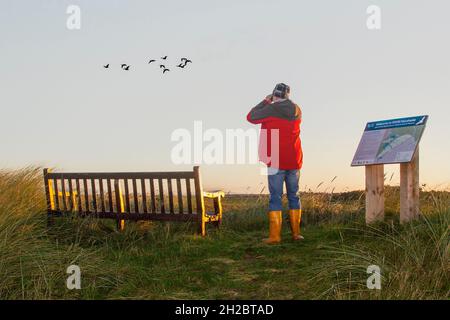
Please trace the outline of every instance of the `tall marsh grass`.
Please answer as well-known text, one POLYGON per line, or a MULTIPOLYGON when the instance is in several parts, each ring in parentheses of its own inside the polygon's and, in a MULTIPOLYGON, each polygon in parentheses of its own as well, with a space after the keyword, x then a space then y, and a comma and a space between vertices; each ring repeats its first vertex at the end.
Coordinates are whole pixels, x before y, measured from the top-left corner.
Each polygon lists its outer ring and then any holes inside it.
MULTIPOLYGON (((17 171, 0 171, 0 299, 48 299, 56 297, 75 298, 78 293, 66 290, 65 280, 67 276, 65 272, 68 265, 75 264, 81 260, 91 262, 88 264, 84 263, 83 273, 88 278, 97 278, 95 286, 100 287, 105 286, 109 282, 107 270, 99 270, 99 264, 101 260, 95 249, 84 249, 77 240, 73 241, 68 245, 61 245, 58 239, 48 234, 46 227, 45 200, 43 193, 41 170, 36 168, 27 168, 17 171)), ((86 293, 93 292, 95 288, 87 288, 86 293)))
POLYGON ((423 214, 420 220, 401 226, 398 221, 398 188, 386 188, 386 207, 388 215, 385 222, 371 226, 364 226, 364 193, 360 191, 342 193, 310 191, 302 193, 303 211, 303 228, 306 240, 300 244, 287 241, 277 248, 263 245, 260 240, 267 230, 267 195, 227 195, 224 204, 224 222, 220 232, 211 227, 205 240, 193 234, 197 226, 184 223, 139 222, 127 224, 124 232, 116 232, 113 221, 70 218, 58 219, 56 224, 49 229, 46 224, 45 199, 40 168, 26 168, 15 171, 0 171, 0 299, 13 299, 174 298, 272 298, 274 293, 279 298, 299 297, 297 280, 299 275, 310 280, 301 282, 302 290, 308 290, 302 297, 332 299, 448 299, 450 287, 449 270, 449 192, 422 192, 421 210, 423 214), (83 290, 66 290, 66 268, 72 264, 81 265, 83 290), (366 290, 366 267, 373 264, 379 265, 383 276, 382 290, 366 290), (269 275, 276 267, 282 269, 284 274, 276 274, 277 282, 269 275), (275 286, 283 276, 285 289, 275 286), (302 266, 299 270, 292 268, 292 264, 302 266), (239 275, 240 283, 233 280, 239 275), (275 292, 270 296, 267 288, 275 292))
POLYGON ((339 244, 323 247, 324 255, 322 263, 312 268, 313 277, 309 281, 325 284, 318 292, 316 298, 339 299, 448 299, 450 295, 450 271, 449 238, 450 213, 447 206, 447 211, 430 215, 423 215, 419 220, 402 226, 384 222, 369 226, 357 225, 340 230, 342 239, 339 244), (370 265, 375 265, 380 267, 382 279, 382 290, 367 290, 366 281, 369 275, 365 272, 370 265))

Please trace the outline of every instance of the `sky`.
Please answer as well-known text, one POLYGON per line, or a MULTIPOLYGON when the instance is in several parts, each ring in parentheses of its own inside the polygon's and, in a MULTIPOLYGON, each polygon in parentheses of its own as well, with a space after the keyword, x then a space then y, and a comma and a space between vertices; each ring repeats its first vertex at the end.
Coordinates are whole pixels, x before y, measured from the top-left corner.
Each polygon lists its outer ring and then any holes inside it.
MULTIPOLYGON (((322 182, 319 190, 348 190, 364 188, 364 168, 355 168, 350 165, 366 123, 370 121, 426 114, 430 116, 420 147, 420 182, 437 189, 450 186, 450 63, 449 21, 450 2, 446 0, 370 0, 264 1, 260 0, 122 1, 0 0, 0 109, 0 168, 19 168, 31 165, 55 168, 62 171, 153 171, 190 170, 194 164, 175 165, 171 159, 171 134, 180 127, 193 131, 194 121, 202 121, 203 129, 248 129, 254 127, 244 119, 249 110, 271 92, 276 83, 283 82, 291 86, 291 98, 301 106, 303 114, 301 130, 304 158, 300 184, 301 190, 314 189, 322 182), (147 65, 148 59, 169 55, 167 64, 174 65, 184 55, 194 62, 182 71, 174 68, 163 76, 157 65, 147 65), (367 7, 376 4, 381 10, 381 30, 369 30, 366 25, 367 7), (80 29, 67 29, 67 8, 70 4, 80 7, 80 29), (131 64, 128 73, 119 68, 121 63, 131 64), (112 66, 107 70, 101 67, 108 62, 112 66)), ((210 165, 200 163, 205 188, 237 192, 259 192, 267 184, 258 164, 210 165)), ((394 174, 393 184, 398 183, 399 165, 391 165, 384 168, 388 175, 394 174)))

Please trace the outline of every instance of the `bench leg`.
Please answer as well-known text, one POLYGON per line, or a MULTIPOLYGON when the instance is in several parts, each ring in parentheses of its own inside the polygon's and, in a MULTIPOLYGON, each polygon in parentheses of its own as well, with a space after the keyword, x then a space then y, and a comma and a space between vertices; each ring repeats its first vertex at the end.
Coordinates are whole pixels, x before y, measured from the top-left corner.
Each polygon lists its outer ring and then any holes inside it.
POLYGON ((123 231, 125 227, 125 220, 117 220, 116 225, 118 231, 123 231))
POLYGON ((206 236, 206 224, 204 220, 205 219, 201 219, 198 224, 198 232, 202 237, 206 236))
POLYGON ((53 226, 54 224, 54 215, 51 213, 47 213, 47 228, 49 228, 53 226))
POLYGON ((218 197, 214 199, 214 206, 215 212, 219 217, 218 221, 214 222, 214 225, 217 227, 215 228, 220 228, 220 226, 222 222, 222 210, 221 199, 222 198, 218 197))
POLYGON ((219 220, 214 222, 215 227, 219 229, 221 225, 222 221, 221 217, 219 220))

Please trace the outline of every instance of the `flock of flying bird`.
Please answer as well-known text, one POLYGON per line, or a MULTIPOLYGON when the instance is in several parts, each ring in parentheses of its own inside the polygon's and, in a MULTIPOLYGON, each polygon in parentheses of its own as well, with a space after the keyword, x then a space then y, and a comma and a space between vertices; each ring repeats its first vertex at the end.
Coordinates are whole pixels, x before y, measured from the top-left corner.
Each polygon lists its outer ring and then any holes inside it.
MULTIPOLYGON (((192 63, 192 61, 190 59, 186 58, 181 58, 181 63, 175 66, 182 69, 184 69, 188 63, 192 63)), ((164 69, 162 71, 163 74, 171 70, 164 65, 165 64, 160 64, 160 69, 164 69)), ((130 65, 123 63, 122 65, 121 63, 121 68, 126 71, 129 71, 130 67, 130 65)), ((154 63, 158 60, 152 59, 150 59, 148 63, 149 64, 154 63)), ((161 57, 161 60, 166 61, 167 61, 168 55, 161 57)), ((102 66, 106 69, 108 69, 110 66, 109 62, 108 64, 102 66)))

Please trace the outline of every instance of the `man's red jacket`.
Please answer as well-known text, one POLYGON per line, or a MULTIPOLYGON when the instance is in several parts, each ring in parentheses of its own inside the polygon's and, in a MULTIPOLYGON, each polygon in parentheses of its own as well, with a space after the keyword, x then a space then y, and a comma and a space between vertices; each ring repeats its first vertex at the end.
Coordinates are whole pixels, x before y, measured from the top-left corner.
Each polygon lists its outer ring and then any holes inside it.
POLYGON ((286 99, 272 103, 268 100, 264 100, 252 109, 247 115, 247 119, 250 123, 257 124, 262 124, 261 129, 259 149, 259 157, 261 161, 271 167, 283 170, 288 170, 301 169, 303 161, 303 155, 300 136, 300 125, 302 117, 301 108, 290 100, 286 99))

